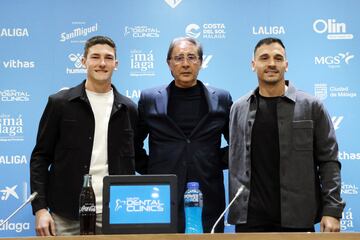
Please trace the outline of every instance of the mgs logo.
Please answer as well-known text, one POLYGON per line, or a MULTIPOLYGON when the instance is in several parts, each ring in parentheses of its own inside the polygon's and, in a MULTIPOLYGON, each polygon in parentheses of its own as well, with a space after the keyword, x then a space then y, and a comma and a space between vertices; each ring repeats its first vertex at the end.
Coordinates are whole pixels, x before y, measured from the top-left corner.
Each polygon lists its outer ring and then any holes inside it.
POLYGON ((165 0, 165 1, 171 8, 175 8, 183 1, 181 0, 165 0))
POLYGON ((337 55, 333 56, 316 56, 314 60, 315 65, 326 65, 330 68, 340 68, 341 64, 344 63, 347 65, 349 64, 350 60, 354 58, 355 56, 349 52, 344 52, 346 53, 338 53, 337 55))

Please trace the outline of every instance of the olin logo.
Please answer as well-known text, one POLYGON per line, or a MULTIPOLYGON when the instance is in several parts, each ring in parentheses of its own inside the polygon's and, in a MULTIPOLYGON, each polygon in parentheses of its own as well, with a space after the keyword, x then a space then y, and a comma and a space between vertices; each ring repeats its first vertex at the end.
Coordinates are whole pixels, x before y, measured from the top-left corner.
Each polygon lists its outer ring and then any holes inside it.
POLYGON ((336 130, 340 128, 340 124, 342 121, 344 117, 345 116, 333 116, 331 119, 335 130, 336 130))
POLYGON ((325 20, 323 19, 319 19, 313 22, 313 30, 317 33, 322 34, 327 32, 328 33, 327 38, 330 40, 354 39, 352 34, 347 34, 346 28, 346 24, 344 23, 339 23, 334 19, 329 19, 325 20))

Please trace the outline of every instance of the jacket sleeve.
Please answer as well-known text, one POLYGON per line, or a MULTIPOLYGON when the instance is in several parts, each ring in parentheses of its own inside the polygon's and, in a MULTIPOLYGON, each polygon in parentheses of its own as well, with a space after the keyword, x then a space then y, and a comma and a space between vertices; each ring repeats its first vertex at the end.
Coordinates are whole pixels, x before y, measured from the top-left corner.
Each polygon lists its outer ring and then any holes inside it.
POLYGON ((143 94, 141 94, 140 99, 138 103, 138 118, 135 137, 135 168, 138 173, 142 174, 146 174, 147 172, 147 167, 149 158, 144 147, 144 142, 148 135, 149 131, 149 129, 146 123, 145 118, 145 100, 143 94))
POLYGON ((340 197, 341 187, 341 164, 338 159, 338 146, 333 125, 330 117, 322 104, 318 102, 318 105, 315 109, 316 118, 315 133, 315 139, 314 158, 318 167, 322 198, 322 216, 330 216, 338 218, 341 218, 345 203, 340 197))
POLYGON ((60 109, 57 108, 54 99, 51 97, 49 97, 48 102, 42 116, 40 121, 37 135, 36 144, 31 155, 30 164, 30 182, 31 192, 37 192, 38 196, 32 203, 33 215, 37 211, 44 208, 48 209, 47 196, 49 166, 53 163, 55 147, 58 136, 60 109))
POLYGON ((221 153, 221 157, 222 161, 223 169, 228 169, 228 163, 229 153, 228 155, 229 147, 228 148, 229 140, 229 120, 230 110, 233 102, 232 99, 231 95, 228 93, 226 97, 226 103, 225 101, 226 109, 226 123, 223 129, 222 133, 228 145, 220 149, 221 153))

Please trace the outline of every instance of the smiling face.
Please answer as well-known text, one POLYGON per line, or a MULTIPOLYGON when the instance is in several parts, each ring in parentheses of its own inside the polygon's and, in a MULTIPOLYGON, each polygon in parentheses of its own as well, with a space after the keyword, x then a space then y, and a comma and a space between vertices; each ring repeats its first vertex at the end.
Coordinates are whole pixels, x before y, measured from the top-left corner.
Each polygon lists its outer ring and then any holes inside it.
POLYGON ((86 56, 84 56, 82 60, 82 64, 84 65, 87 70, 87 81, 93 84, 111 84, 111 79, 113 72, 117 66, 118 62, 115 55, 115 49, 110 46, 106 44, 97 44, 90 47, 86 56))
POLYGON ((182 41, 177 42, 173 49, 171 54, 171 58, 167 62, 172 74, 175 80, 175 86, 183 88, 188 88, 196 85, 197 81, 197 77, 200 70, 202 61, 199 59, 198 52, 198 48, 192 43, 183 39, 182 41))
POLYGON ((261 86, 271 85, 275 85, 279 83, 285 81, 284 75, 288 68, 288 62, 286 59, 285 49, 277 42, 269 44, 265 44, 259 47, 256 51, 254 57, 252 61, 252 68, 257 74, 260 87, 261 86))

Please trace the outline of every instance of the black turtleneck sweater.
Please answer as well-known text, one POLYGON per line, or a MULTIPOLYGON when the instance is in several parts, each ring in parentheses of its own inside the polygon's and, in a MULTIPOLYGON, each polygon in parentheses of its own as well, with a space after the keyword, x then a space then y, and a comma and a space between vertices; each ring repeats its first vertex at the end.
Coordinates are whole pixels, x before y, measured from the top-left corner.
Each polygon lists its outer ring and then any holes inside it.
POLYGON ((168 115, 179 127, 184 133, 188 138, 191 133, 199 122, 205 115, 208 111, 208 107, 204 92, 201 85, 197 83, 195 86, 188 88, 182 88, 176 87, 174 81, 170 86, 170 91, 168 105, 168 115))

